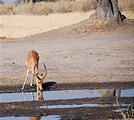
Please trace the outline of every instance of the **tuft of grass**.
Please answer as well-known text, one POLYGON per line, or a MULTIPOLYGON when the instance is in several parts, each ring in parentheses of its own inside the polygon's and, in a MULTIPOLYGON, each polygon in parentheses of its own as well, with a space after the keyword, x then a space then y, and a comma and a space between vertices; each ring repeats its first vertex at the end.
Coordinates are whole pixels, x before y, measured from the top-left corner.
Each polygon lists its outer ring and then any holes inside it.
POLYGON ((8 5, 6 5, 0 4, 0 13, 1 15, 6 14, 10 14, 12 11, 12 7, 8 5))
POLYGON ((121 110, 119 103, 119 99, 120 98, 116 97, 116 103, 120 113, 123 119, 124 120, 133 120, 134 115, 133 117, 134 113, 134 111, 132 111, 133 107, 130 103, 127 108, 127 112, 126 113, 121 110))

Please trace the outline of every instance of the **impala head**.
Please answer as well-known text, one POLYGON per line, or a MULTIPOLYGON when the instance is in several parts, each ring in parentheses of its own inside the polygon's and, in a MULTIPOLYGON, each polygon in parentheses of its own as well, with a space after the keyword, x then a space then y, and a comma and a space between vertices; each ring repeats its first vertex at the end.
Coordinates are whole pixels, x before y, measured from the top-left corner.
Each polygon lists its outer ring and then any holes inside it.
POLYGON ((34 75, 36 76, 37 80, 37 90, 42 91, 43 90, 42 86, 43 82, 43 80, 46 76, 47 74, 47 70, 45 64, 43 62, 44 70, 45 68, 45 73, 40 75, 37 71, 36 73, 36 69, 39 69, 36 67, 38 67, 37 63, 34 67, 34 75))
POLYGON ((44 70, 45 68, 45 73, 43 74, 39 74, 38 71, 38 67, 37 63, 34 67, 34 74, 37 78, 38 80, 42 80, 46 77, 47 73, 47 70, 45 64, 43 62, 44 70))

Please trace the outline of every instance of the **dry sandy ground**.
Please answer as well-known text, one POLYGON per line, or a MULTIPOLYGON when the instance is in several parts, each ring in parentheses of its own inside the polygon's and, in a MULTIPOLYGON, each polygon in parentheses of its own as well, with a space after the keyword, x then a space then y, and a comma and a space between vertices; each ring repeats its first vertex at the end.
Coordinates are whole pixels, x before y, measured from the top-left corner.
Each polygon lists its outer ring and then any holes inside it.
MULTIPOLYGON (((0 77, 1 85, 22 85, 25 77, 26 71, 25 57, 28 51, 32 49, 37 50, 40 55, 40 70, 43 71, 42 61, 45 61, 48 70, 48 74, 46 80, 49 82, 54 81, 58 83, 82 83, 97 82, 101 83, 106 82, 119 82, 134 81, 134 35, 109 35, 108 34, 101 36, 101 35, 94 37, 89 35, 85 37, 75 38, 50 39, 48 40, 43 36, 38 40, 32 39, 34 36, 24 38, 18 41, 17 40, 7 41, 1 41, 0 44, 1 49, 0 68, 0 73, 1 73, 0 77)), ((31 81, 29 79, 28 83, 31 81)))
MULTIPOLYGON (((8 39, 0 41, 0 49, 1 47, 0 54, 0 86, 8 85, 13 86, 22 85, 25 77, 27 68, 25 62, 25 58, 29 50, 33 49, 39 52, 40 58, 40 64, 39 68, 41 73, 43 70, 42 62, 45 61, 48 71, 47 79, 45 80, 49 82, 54 81, 58 83, 90 83, 117 82, 121 82, 134 81, 134 33, 123 33, 117 34, 109 33, 105 33, 95 34, 97 33, 83 35, 79 34, 76 38, 76 36, 68 37, 70 35, 64 31, 64 29, 54 31, 17 39, 8 39), (65 32, 65 36, 63 36, 63 32, 65 32)), ((30 80, 26 82, 30 84, 30 80)))
POLYGON ((13 38, 24 37, 30 35, 36 34, 44 32, 49 31, 63 27, 69 25, 75 24, 87 19, 88 19, 91 14, 95 12, 93 11, 89 11, 91 12, 83 13, 75 13, 55 14, 51 14, 47 16, 42 16, 24 15, 6 15, 0 16, 0 26, 1 32, 0 36, 2 37, 13 38))

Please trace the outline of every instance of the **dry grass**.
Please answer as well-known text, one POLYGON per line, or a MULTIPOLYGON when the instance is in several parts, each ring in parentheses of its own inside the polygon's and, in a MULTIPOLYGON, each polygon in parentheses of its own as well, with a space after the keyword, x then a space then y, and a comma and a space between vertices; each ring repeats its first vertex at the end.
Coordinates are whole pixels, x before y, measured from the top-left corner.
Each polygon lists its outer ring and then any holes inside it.
POLYGON ((0 4, 0 14, 11 14, 11 6, 7 5, 0 4))
POLYGON ((120 109, 119 99, 120 98, 116 97, 116 102, 119 112, 121 115, 123 119, 121 120, 133 120, 134 115, 133 117, 134 113, 134 111, 132 111, 133 107, 130 103, 127 107, 127 112, 125 114, 124 110, 123 112, 121 108, 120 109))
POLYGON ((93 6, 92 0, 85 0, 76 2, 72 1, 68 1, 52 2, 38 2, 35 4, 29 3, 14 5, 4 5, 0 4, 0 14, 25 14, 42 15, 47 15, 51 13, 61 13, 74 12, 78 11, 82 12, 86 12, 92 9, 94 9, 94 4, 93 6))
MULTIPOLYGON (((73 1, 69 1, 63 0, 64 1, 56 2, 38 2, 35 4, 29 3, 14 5, 6 5, 0 4, 0 14, 25 14, 42 15, 47 15, 51 13, 61 13, 74 12, 78 11, 82 12, 86 12, 92 9, 95 9, 95 7, 92 0, 87 0, 75 1, 77 2, 73 1)), ((134 0, 119 0, 119 10, 124 11, 134 11, 134 0)))
POLYGON ((72 33, 77 33, 81 34, 80 33, 84 34, 95 33, 93 32, 98 33, 110 32, 117 33, 134 33, 134 20, 127 20, 118 25, 113 25, 112 27, 108 24, 104 24, 103 26, 100 22, 99 18, 96 19, 92 21, 93 22, 88 21, 78 25, 77 27, 72 28, 71 34, 72 33))

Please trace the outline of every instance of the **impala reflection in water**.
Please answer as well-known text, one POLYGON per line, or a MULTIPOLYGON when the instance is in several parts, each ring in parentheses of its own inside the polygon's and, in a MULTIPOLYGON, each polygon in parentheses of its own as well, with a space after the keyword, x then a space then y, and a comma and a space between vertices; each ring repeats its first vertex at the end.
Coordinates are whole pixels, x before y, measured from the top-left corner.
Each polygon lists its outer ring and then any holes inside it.
MULTIPOLYGON (((92 115, 94 115, 97 113, 92 111, 92 109, 99 112, 105 116, 109 115, 105 113, 109 112, 109 114, 113 114, 113 116, 121 113, 125 114, 128 110, 125 108, 129 108, 126 106, 130 106, 129 109, 130 113, 134 110, 133 108, 134 102, 133 104, 134 90, 133 88, 129 89, 125 89, 121 90, 117 89, 107 89, 87 90, 71 90, 51 91, 40 91, 28 93, 28 92, 21 94, 23 93, 6 93, 0 94, 1 100, 1 106, 3 107, 2 114, 1 113, 2 120, 7 120, 8 116, 12 117, 13 116, 20 116, 19 118, 19 119, 22 118, 22 120, 27 119, 33 120, 33 119, 37 120, 42 119, 46 119, 51 120, 51 118, 54 120, 58 120, 66 116, 63 115, 69 114, 68 118, 71 115, 75 115, 72 113, 76 112, 76 117, 78 111, 81 112, 82 108, 85 110, 85 108, 89 111, 91 110, 92 115), (13 106, 16 106, 13 113, 4 111, 4 109, 8 108, 9 112, 13 110, 13 106), (22 116, 30 116, 29 118, 23 117, 20 117, 22 116), (23 111, 18 111, 17 107, 18 108, 23 111), (58 109, 59 110, 64 114, 59 113, 58 109), (101 108, 104 111, 100 111, 101 108), (30 101, 28 102, 23 102, 25 101, 30 101), (71 109, 70 110, 70 111, 67 110, 71 109)), ((131 114, 129 115, 132 116, 131 114)))
MULTIPOLYGON (((38 89, 37 94, 37 101, 43 101, 44 100, 43 95, 43 91, 39 91, 38 89)), ((39 117, 29 117, 29 120, 41 120, 41 116, 37 116, 39 117)), ((32 91, 31 93, 31 96, 33 101, 35 101, 34 95, 32 91)), ((23 95, 26 101, 28 101, 27 97, 26 97, 24 92, 22 92, 23 95)), ((35 106, 39 111, 40 107, 38 107, 35 106)))

